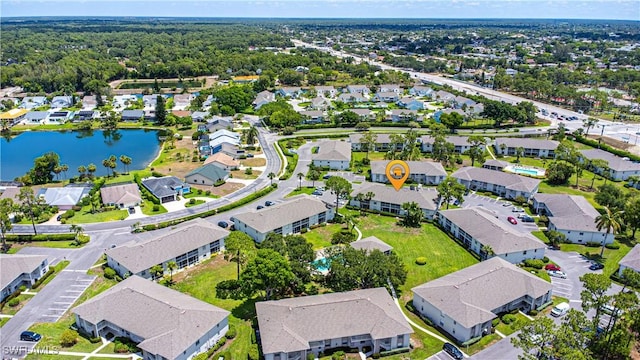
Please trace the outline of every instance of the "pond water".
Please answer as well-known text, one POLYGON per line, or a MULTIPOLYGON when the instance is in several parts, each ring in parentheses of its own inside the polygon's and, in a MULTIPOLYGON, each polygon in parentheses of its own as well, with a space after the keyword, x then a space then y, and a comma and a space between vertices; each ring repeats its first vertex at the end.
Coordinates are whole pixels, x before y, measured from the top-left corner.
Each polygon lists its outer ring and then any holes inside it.
MULTIPOLYGON (((82 165, 86 166, 91 163, 97 166, 96 175, 105 175, 106 171, 101 162, 112 154, 118 158, 122 155, 126 155, 133 160, 128 170, 136 170, 145 168, 157 155, 160 149, 157 130, 137 129, 120 129, 113 131, 102 130, 84 131, 35 131, 25 132, 9 140, 0 137, 0 180, 8 181, 24 175, 33 165, 33 159, 48 152, 56 152, 60 157, 60 163, 69 165, 68 177, 78 175, 77 168, 82 165)), ((118 161, 117 171, 123 172, 122 164, 118 161)))

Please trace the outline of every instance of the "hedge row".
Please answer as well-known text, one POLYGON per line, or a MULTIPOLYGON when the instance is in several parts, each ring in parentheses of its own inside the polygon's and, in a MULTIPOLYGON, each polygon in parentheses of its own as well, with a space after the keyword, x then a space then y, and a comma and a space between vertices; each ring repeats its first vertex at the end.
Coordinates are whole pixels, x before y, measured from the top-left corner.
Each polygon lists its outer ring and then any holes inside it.
POLYGON ((58 241, 75 240, 76 235, 73 233, 63 233, 61 234, 40 234, 36 235, 32 234, 10 234, 4 235, 7 241, 21 242, 42 241, 58 241))
POLYGON ((574 139, 579 142, 583 144, 591 146, 596 148, 598 147, 603 150, 611 153, 621 157, 626 157, 634 161, 640 161, 640 156, 630 153, 626 151, 614 148, 607 144, 602 141, 598 146, 598 141, 587 138, 580 136, 574 135, 574 139))
POLYGON ((196 218, 202 218, 212 216, 216 214, 231 210, 246 204, 264 196, 275 190, 277 188, 277 184, 273 184, 265 188, 237 201, 223 206, 219 208, 210 210, 199 214, 195 214, 165 222, 154 224, 145 225, 141 228, 146 231, 150 231, 176 225, 196 218))
POLYGON ((50 267, 48 271, 41 277, 36 281, 34 283, 31 288, 33 289, 37 289, 46 279, 55 273, 55 269, 51 267, 50 267))
POLYGON ((288 139, 284 139, 277 142, 279 146, 286 159, 287 163, 284 174, 278 179, 282 180, 286 180, 290 178, 293 174, 297 165, 298 159, 298 154, 292 154, 288 152, 289 148, 283 143, 288 141, 288 139))

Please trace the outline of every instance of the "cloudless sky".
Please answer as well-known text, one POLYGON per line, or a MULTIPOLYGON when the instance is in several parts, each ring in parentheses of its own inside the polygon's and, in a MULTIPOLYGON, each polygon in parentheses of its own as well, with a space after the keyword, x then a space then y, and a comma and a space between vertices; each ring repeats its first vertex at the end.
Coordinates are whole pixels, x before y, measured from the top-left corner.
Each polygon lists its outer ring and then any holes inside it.
POLYGON ((0 0, 0 17, 48 16, 123 16, 168 17, 259 17, 308 18, 524 18, 640 20, 640 0, 634 0, 382 0, 258 0, 254 1, 238 0, 100 0, 0 0))

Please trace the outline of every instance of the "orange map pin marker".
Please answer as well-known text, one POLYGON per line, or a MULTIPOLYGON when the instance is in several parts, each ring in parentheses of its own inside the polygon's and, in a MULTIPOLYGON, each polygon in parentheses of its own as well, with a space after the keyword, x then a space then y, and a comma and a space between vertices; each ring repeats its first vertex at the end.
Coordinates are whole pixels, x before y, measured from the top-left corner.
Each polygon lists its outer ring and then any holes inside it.
POLYGON ((394 160, 390 161, 386 167, 386 171, 385 172, 388 179, 396 190, 396 192, 400 190, 407 179, 409 175, 410 171, 409 167, 407 163, 401 160, 394 160))

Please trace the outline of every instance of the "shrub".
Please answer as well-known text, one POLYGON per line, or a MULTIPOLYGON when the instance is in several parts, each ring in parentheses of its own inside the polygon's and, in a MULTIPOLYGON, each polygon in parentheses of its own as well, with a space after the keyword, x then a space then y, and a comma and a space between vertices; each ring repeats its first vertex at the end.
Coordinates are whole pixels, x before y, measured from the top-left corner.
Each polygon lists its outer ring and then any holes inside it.
POLYGON ((494 319, 492 321, 492 326, 495 327, 498 325, 499 325, 500 321, 500 319, 498 318, 494 319))
POLYGON ((419 265, 426 265, 427 261, 427 258, 425 257, 418 257, 415 261, 416 264, 419 265))
POLYGON ((538 315, 538 311, 534 309, 530 311, 529 314, 530 316, 534 316, 538 315))
POLYGON ((192 198, 189 200, 189 204, 193 205, 194 204, 196 203, 196 199, 192 198))
POLYGON ((585 244, 588 247, 599 247, 602 245, 598 242, 590 241, 585 244))
POLYGON ((339 244, 345 244, 353 242, 356 238, 356 234, 348 231, 338 231, 332 235, 331 243, 334 245, 339 244))
POLYGON ((253 173, 252 169, 253 168, 250 167, 246 168, 244 173, 247 175, 252 175, 253 173))
MULTIPOLYGON (((225 184, 225 180, 221 179, 217 180, 213 185, 215 187, 217 187, 225 184)), ((206 191, 209 192, 210 195, 210 191, 206 191)))
POLYGON ((106 267, 104 270, 104 277, 108 279, 114 279, 116 275, 116 274, 115 270, 109 267, 106 267))
POLYGON ((15 297, 7 302, 7 305, 11 307, 15 307, 19 305, 20 301, 19 302, 19 298, 15 297))
POLYGON ((224 280, 220 282, 216 285, 216 297, 223 299, 231 298, 235 298, 239 293, 241 288, 241 283, 237 280, 232 279, 228 280, 224 280))
POLYGON ((308 228, 302 228, 300 232, 301 232, 301 234, 307 233, 308 232, 308 228))
POLYGON ((70 329, 67 329, 61 334, 60 339, 60 345, 63 347, 70 347, 76 344, 77 342, 78 333, 77 332, 70 329))
POLYGON ((332 354, 331 359, 334 360, 339 360, 344 358, 345 354, 345 352, 343 351, 336 351, 336 352, 332 354))
POLYGON ((380 354, 378 353, 374 353, 372 356, 373 359, 378 359, 380 358, 380 354))
POLYGON ((52 275, 54 274, 55 270, 52 268, 50 268, 43 276, 36 281, 34 283, 31 288, 34 289, 38 288, 44 281, 52 275))
POLYGON ((544 263, 542 260, 538 259, 526 259, 524 262, 525 266, 527 267, 531 267, 537 269, 541 269, 544 267, 544 263))
POLYGON ((257 345, 255 344, 249 348, 248 357, 249 360, 258 360, 259 358, 259 350, 257 345))
POLYGON ((155 204, 154 204, 152 208, 152 211, 155 212, 159 211, 159 205, 155 204))
POLYGON ((75 211, 73 209, 69 209, 71 210, 68 210, 64 213, 61 216, 62 219, 67 219, 73 217, 75 215, 75 211))
POLYGON ((516 321, 517 319, 515 315, 510 314, 506 314, 501 317, 502 322, 508 325, 516 321))
POLYGON ((620 248, 620 244, 616 241, 613 242, 605 245, 605 247, 609 249, 613 249, 616 250, 620 248))
POLYGON ((315 358, 315 354, 313 353, 308 353, 307 356, 307 360, 314 360, 315 358))
POLYGON ((90 343, 94 344, 99 343, 101 342, 101 338, 99 337, 90 337, 89 340, 90 343))
POLYGON ((226 338, 228 339, 232 339, 236 337, 237 333, 237 331, 235 327, 232 326, 231 325, 225 335, 226 338))
POLYGON ((211 192, 212 191, 209 190, 205 191, 205 195, 208 196, 212 195, 211 194, 211 192))
POLYGON ((546 256, 544 256, 542 260, 545 264, 549 263, 550 259, 546 256))

